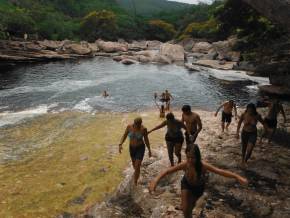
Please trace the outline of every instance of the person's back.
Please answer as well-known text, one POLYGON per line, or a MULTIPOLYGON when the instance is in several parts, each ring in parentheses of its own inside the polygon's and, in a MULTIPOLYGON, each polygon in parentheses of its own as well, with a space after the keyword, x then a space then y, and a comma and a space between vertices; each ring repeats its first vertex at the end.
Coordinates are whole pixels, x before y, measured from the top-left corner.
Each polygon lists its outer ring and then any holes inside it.
POLYGON ((183 126, 182 122, 176 119, 172 120, 169 121, 168 119, 166 122, 167 126, 167 132, 171 135, 175 135, 179 133, 182 133, 181 128, 182 130, 183 126))

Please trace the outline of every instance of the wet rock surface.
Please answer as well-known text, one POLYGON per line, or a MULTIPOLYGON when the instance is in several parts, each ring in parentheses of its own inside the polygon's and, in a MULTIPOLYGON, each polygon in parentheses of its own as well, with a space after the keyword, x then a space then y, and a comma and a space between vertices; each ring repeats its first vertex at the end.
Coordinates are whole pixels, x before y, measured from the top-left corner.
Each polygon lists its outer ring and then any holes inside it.
MULTIPOLYGON (((231 179, 227 179, 217 175, 209 174, 205 193, 198 202, 193 212, 193 217, 220 218, 245 217, 247 218, 258 217, 284 218, 289 217, 290 212, 289 208, 290 184, 290 170, 289 165, 290 155, 289 145, 279 145, 275 143, 269 146, 267 143, 257 144, 255 148, 247 169, 240 168, 240 141, 235 138, 235 133, 237 122, 233 122, 228 132, 221 134, 219 118, 215 118, 212 112, 197 111, 202 117, 204 127, 197 141, 201 149, 203 159, 219 167, 233 171, 247 177, 249 181, 248 187, 241 186, 235 181, 231 179)), ((164 145, 158 145, 153 151, 153 157, 149 159, 147 156, 143 162, 141 173, 141 177, 138 187, 133 187, 132 182, 133 169, 130 167, 124 172, 126 177, 115 193, 106 200, 89 208, 84 213, 68 217, 153 217, 183 217, 182 212, 177 208, 180 208, 180 182, 183 172, 168 176, 160 181, 155 194, 150 195, 148 189, 148 184, 156 175, 169 166, 166 148, 164 145)), ((289 117, 290 111, 287 110, 287 116, 289 117)), ((284 129, 280 125, 279 130, 284 129)), ((184 160, 184 149, 182 152, 184 160)))

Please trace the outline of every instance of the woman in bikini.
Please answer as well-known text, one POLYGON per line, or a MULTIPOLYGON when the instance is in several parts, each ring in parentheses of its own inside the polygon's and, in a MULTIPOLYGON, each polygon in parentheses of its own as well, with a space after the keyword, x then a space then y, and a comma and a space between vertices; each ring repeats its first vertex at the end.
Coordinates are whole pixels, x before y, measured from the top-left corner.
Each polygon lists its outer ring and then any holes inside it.
POLYGON ((257 140, 257 122, 261 122, 265 129, 266 127, 262 118, 260 114, 256 111, 256 106, 252 103, 247 105, 246 111, 242 114, 238 123, 236 137, 237 135, 237 139, 239 139, 240 128, 242 123, 244 123, 244 124, 241 135, 242 147, 242 167, 246 167, 246 164, 248 160, 251 156, 252 152, 257 140))
POLYGON ((217 168, 206 162, 201 160, 201 156, 200 151, 198 145, 190 144, 186 149, 186 153, 187 161, 179 164, 166 170, 154 179, 150 184, 149 189, 151 193, 155 190, 158 183, 165 176, 181 170, 186 171, 181 181, 181 204, 183 212, 185 218, 192 218, 192 211, 194 207, 196 202, 203 194, 205 187, 205 173, 208 171, 218 174, 225 177, 232 178, 236 179, 240 184, 246 184, 248 183, 247 179, 229 171, 217 168))
POLYGON ((148 137, 147 129, 142 125, 142 118, 139 117, 134 120, 134 122, 132 125, 128 125, 123 136, 119 145, 119 153, 121 153, 123 148, 122 145, 125 141, 128 135, 129 139, 129 149, 133 167, 135 171, 134 172, 134 183, 136 186, 140 175, 140 169, 145 152, 145 146, 146 144, 149 153, 149 157, 151 157, 151 152, 150 145, 148 137))
POLYGON ((168 113, 166 116, 166 120, 148 132, 149 135, 152 132, 167 126, 167 134, 166 132, 165 138, 167 146, 168 154, 171 165, 172 166, 174 166, 174 160, 173 151, 178 159, 178 163, 182 162, 181 161, 181 150, 184 139, 181 129, 187 130, 184 124, 180 121, 176 119, 175 118, 173 113, 168 113))

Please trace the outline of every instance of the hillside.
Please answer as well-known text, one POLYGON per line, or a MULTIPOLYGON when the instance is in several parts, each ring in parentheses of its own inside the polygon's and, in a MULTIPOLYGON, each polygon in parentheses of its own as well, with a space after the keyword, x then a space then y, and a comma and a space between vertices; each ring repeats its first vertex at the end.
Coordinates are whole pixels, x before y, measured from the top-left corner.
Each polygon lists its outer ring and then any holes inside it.
POLYGON ((135 9, 137 15, 150 15, 162 12, 163 11, 178 11, 186 9, 191 7, 191 5, 183 3, 167 1, 168 0, 116 0, 119 5, 126 10, 131 13, 135 13, 135 9))

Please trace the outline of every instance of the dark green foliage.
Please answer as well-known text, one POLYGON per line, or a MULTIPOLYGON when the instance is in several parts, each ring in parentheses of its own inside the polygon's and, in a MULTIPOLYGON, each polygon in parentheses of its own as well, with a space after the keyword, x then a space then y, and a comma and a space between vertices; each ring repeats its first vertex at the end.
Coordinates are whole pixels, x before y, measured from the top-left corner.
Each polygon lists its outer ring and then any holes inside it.
POLYGON ((174 13, 180 11, 184 11, 182 10, 192 7, 188 4, 187 4, 175 2, 164 0, 116 0, 117 3, 123 8, 127 11, 132 14, 136 14, 138 16, 151 16, 152 14, 156 14, 165 11, 172 13, 173 12, 174 13))
POLYGON ((111 11, 101 10, 103 11, 97 11, 99 12, 94 11, 90 13, 86 16, 83 19, 81 23, 80 30, 80 34, 82 38, 92 42, 99 38, 105 39, 108 40, 116 40, 116 14, 111 11))
POLYGON ((266 43, 271 43, 271 40, 277 39, 283 35, 283 31, 264 17, 241 0, 227 0, 225 4, 216 11, 215 14, 216 19, 220 22, 219 29, 219 33, 224 39, 230 35, 235 34, 241 39, 238 45, 237 44, 237 49, 242 50, 246 50, 255 48, 266 43))
POLYGON ((149 21, 149 24, 147 28, 148 28, 146 32, 148 34, 147 38, 152 40, 155 39, 156 39, 163 42, 167 41, 171 39, 175 36, 176 32, 173 25, 161 20, 153 20, 149 21))

